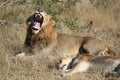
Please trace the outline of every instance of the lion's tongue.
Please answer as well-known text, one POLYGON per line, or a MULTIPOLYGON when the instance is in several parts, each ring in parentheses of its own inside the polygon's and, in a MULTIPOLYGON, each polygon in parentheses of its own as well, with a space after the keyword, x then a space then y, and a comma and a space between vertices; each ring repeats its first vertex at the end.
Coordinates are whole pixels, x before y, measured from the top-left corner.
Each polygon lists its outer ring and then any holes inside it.
POLYGON ((40 23, 36 22, 34 26, 32 26, 36 29, 40 29, 40 23))

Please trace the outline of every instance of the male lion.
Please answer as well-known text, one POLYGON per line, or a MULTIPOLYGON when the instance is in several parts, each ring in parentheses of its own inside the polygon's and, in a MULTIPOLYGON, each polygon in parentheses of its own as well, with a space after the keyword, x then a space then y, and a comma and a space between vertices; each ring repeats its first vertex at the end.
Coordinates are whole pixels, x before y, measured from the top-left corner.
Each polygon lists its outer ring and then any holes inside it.
POLYGON ((120 72, 120 56, 95 56, 87 54, 83 55, 77 55, 77 57, 73 58, 73 59, 69 57, 65 57, 60 60, 59 59, 58 66, 60 70, 61 68, 62 72, 62 73, 59 74, 62 76, 66 76, 70 75, 69 76, 79 72, 89 72, 87 71, 92 70, 94 71, 98 69, 99 70, 101 70, 105 72, 120 72))
POLYGON ((26 47, 29 54, 35 51, 39 53, 39 54, 46 53, 59 53, 57 54, 53 54, 59 56, 60 58, 60 56, 62 57, 67 55, 71 57, 75 57, 78 54, 83 54, 87 52, 90 53, 92 53, 92 55, 107 55, 108 49, 104 42, 98 39, 91 37, 86 37, 74 36, 65 34, 57 33, 54 27, 55 23, 55 22, 50 15, 49 16, 46 12, 39 10, 37 11, 31 16, 27 19, 26 23, 28 27, 27 29, 27 33, 26 38, 24 43, 25 45, 25 49, 26 47))

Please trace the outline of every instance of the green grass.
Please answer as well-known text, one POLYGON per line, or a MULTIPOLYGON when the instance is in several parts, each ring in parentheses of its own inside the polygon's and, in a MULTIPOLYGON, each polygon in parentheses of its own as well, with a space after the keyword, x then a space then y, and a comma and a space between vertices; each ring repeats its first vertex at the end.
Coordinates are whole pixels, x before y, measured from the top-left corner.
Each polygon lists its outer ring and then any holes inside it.
POLYGON ((17 11, 13 10, 11 10, 8 14, 9 21, 10 20, 13 22, 21 22, 22 20, 18 15, 19 13, 17 11))
POLYGON ((84 30, 84 26, 81 26, 77 25, 79 20, 77 19, 79 18, 73 18, 71 19, 66 19, 64 22, 69 28, 76 32, 83 32, 84 30))
MULTIPOLYGON (((98 7, 96 8, 102 7, 106 8, 109 4, 108 5, 109 1, 110 0, 96 0, 95 6, 98 7)), ((93 1, 94 1, 95 0, 93 0, 93 1)))

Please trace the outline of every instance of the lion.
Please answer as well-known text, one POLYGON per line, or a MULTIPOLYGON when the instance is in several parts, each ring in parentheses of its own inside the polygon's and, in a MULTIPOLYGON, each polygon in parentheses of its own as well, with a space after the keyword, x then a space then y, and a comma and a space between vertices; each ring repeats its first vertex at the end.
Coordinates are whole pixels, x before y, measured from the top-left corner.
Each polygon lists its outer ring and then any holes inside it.
POLYGON ((63 70, 61 71, 63 72, 59 74, 62 76, 71 76, 76 73, 81 72, 88 72, 90 70, 94 70, 95 72, 95 69, 98 70, 96 69, 100 70, 102 69, 105 73, 110 72, 120 72, 120 56, 95 56, 87 54, 83 55, 80 55, 80 53, 77 57, 73 58, 73 59, 69 57, 65 57, 60 60, 59 59, 58 65, 59 69, 63 70))
POLYGON ((25 54, 29 54, 28 55, 32 53, 32 54, 36 52, 40 54, 45 53, 43 54, 50 53, 55 53, 54 55, 63 57, 67 55, 71 57, 75 57, 78 54, 93 53, 90 55, 109 55, 109 50, 107 46, 103 41, 93 37, 87 36, 89 37, 83 37, 70 35, 66 34, 58 33, 55 28, 55 22, 52 17, 45 12, 45 11, 38 10, 26 20, 27 28, 27 32, 24 44, 25 46, 25 54))

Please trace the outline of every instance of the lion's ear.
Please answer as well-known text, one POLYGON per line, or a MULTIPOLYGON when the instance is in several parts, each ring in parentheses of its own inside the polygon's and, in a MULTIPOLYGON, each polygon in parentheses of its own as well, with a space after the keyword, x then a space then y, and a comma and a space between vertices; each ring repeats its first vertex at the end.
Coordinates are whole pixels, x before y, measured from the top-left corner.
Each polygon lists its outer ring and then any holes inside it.
POLYGON ((52 20, 52 24, 55 25, 55 21, 53 20, 52 16, 49 15, 49 18, 51 22, 52 20))
POLYGON ((52 16, 48 15, 50 20, 52 20, 52 16))
POLYGON ((55 21, 53 20, 52 19, 53 25, 55 25, 55 21))
POLYGON ((30 26, 31 24, 31 22, 26 22, 26 25, 30 26))
POLYGON ((34 18, 34 15, 32 15, 26 19, 26 25, 29 26, 31 25, 34 18))

